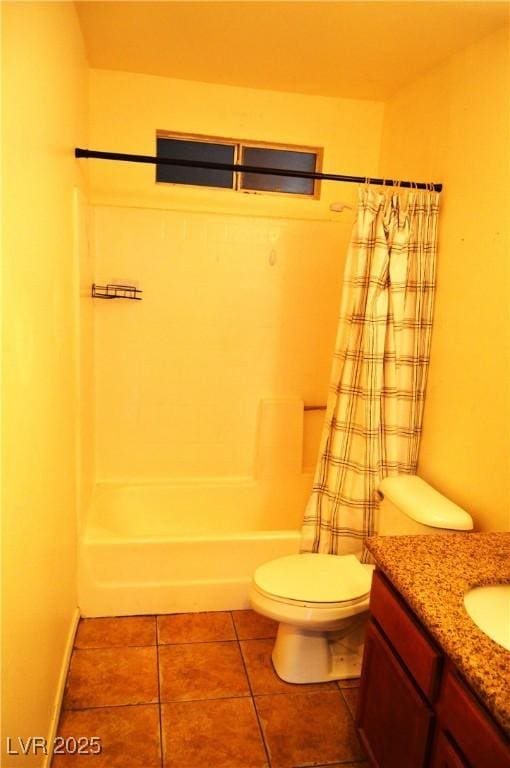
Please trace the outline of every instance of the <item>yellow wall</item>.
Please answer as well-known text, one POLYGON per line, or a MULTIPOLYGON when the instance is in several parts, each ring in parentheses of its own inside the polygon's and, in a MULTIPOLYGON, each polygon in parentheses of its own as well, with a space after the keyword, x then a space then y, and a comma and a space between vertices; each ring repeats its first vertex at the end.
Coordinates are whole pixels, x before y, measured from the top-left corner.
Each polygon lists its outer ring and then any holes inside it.
MULTIPOLYGON (((251 475, 254 471, 259 405, 264 398, 303 398, 306 403, 324 403, 336 330, 343 261, 354 213, 330 214, 329 201, 343 199, 355 202, 356 186, 324 183, 321 201, 154 184, 154 168, 89 160, 94 217, 95 281, 135 281, 144 292, 143 302, 95 302, 97 479, 219 475, 251 475)), ((92 71, 90 148, 154 154, 156 128, 324 147, 324 168, 338 172, 374 174, 379 156, 382 104, 285 94, 104 71, 92 71)), ((317 438, 317 419, 311 414, 305 417, 304 464, 309 464, 317 438)))
MULTIPOLYGON (((90 87, 90 149, 96 149, 154 155, 156 129, 299 145, 324 147, 323 170, 335 173, 374 175, 378 160, 383 106, 381 102, 319 97, 218 85, 104 70, 91 70, 90 87)), ((320 201, 265 195, 256 195, 229 191, 154 184, 154 166, 94 160, 89 160, 92 197, 94 203, 236 213, 248 215, 288 216, 306 218, 336 218, 328 210, 331 200, 355 199, 356 191, 352 184, 324 183, 320 201)))
MULTIPOLYGON (((94 487, 95 476, 94 349, 94 302, 91 296, 91 286, 94 280, 93 265, 93 249, 90 242, 91 232, 91 214, 88 203, 88 184, 74 187, 73 204, 73 242, 75 293, 75 380, 77 403, 76 440, 76 496, 79 530, 84 523, 89 501, 94 487)), ((83 168, 80 162, 81 172, 86 174, 87 167, 83 168)))
POLYGON ((471 512, 480 530, 510 529, 510 393, 509 176, 509 47, 508 28, 504 28, 451 57, 447 62, 393 97, 386 106, 382 148, 382 174, 443 182, 435 320, 419 469, 424 478, 471 512))
MULTIPOLYGON (((2 700, 3 736, 49 735, 62 665, 76 607, 76 489, 75 478, 77 395, 75 375, 76 357, 76 285, 78 270, 73 257, 73 187, 84 182, 77 174, 72 148, 85 140, 86 62, 73 3, 3 3, 2 67, 3 83, 3 316, 5 365, 3 373, 4 456, 3 467, 3 597, 2 700)), ((2 768, 41 766, 42 757, 32 758, 2 757, 2 768)))

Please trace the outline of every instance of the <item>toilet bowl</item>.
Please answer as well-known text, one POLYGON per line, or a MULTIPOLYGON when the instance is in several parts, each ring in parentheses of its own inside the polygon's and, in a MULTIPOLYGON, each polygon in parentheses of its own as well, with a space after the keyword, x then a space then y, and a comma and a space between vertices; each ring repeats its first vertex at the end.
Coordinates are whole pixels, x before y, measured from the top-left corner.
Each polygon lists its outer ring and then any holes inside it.
MULTIPOLYGON (((273 560, 258 567, 254 574, 249 596, 252 609, 280 623, 272 656, 274 667, 279 677, 290 683, 309 683, 352 678, 360 675, 373 566, 360 563, 356 555, 335 555, 304 553, 273 560)), ((417 476, 407 475, 384 478, 378 488, 382 501, 375 528, 382 534, 402 535, 433 534, 472 530, 473 522, 469 514, 439 493, 417 476)))
POLYGON ((250 603, 254 610, 280 623, 272 656, 273 663, 278 676, 287 682, 298 683, 320 682, 360 676, 363 645, 364 627, 366 623, 373 566, 360 563, 354 555, 338 556, 334 555, 305 553, 280 558, 261 565, 254 573, 250 594, 250 603))

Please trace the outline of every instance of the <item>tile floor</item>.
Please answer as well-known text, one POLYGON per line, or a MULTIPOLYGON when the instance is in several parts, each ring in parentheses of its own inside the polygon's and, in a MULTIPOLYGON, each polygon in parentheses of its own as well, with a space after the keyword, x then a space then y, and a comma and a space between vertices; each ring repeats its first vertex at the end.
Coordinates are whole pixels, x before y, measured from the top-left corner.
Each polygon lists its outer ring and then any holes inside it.
POLYGON ((66 687, 59 729, 61 737, 100 737, 102 746, 101 755, 55 755, 52 768, 296 768, 307 766, 367 767, 352 720, 357 696, 357 681, 293 686, 280 680, 272 669, 271 652, 277 624, 249 610, 238 611, 113 618, 85 619, 79 623, 66 687))

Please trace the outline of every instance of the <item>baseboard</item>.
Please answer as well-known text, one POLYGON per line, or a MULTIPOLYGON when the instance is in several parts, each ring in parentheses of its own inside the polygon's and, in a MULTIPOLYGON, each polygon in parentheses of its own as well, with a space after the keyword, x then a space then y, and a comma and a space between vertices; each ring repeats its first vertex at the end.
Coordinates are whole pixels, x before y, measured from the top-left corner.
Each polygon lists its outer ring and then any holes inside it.
POLYGON ((67 676, 73 648, 75 635, 80 617, 80 609, 76 607, 73 614, 70 625, 66 644, 61 666, 53 710, 48 737, 48 753, 45 758, 42 768, 50 768, 53 755, 53 745, 57 732, 67 676))

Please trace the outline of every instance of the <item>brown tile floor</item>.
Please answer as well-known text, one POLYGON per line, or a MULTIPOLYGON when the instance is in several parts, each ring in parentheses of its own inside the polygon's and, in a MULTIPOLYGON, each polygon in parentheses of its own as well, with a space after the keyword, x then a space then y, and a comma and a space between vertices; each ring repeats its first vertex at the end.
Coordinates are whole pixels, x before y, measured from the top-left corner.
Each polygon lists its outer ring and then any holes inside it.
POLYGON ((70 666, 58 734, 68 739, 100 737, 102 753, 54 755, 52 768, 300 768, 304 766, 354 768, 366 762, 352 721, 357 699, 357 681, 311 685, 291 685, 280 680, 272 668, 271 653, 277 624, 249 610, 156 616, 89 619, 80 621, 70 666))

